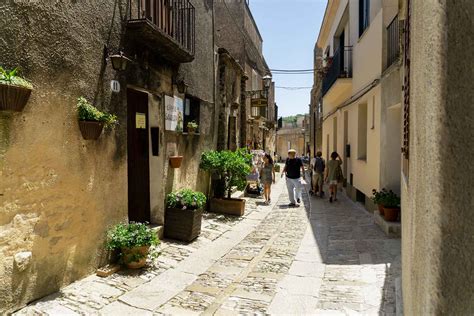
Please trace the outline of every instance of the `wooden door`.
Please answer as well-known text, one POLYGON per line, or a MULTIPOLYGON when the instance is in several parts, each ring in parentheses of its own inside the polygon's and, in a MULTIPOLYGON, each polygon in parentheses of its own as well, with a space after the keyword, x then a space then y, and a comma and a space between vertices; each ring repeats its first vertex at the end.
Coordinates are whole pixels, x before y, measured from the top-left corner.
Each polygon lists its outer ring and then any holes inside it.
POLYGON ((128 160, 128 209, 129 221, 140 222, 150 222, 150 190, 149 167, 149 138, 148 115, 148 94, 129 89, 127 91, 127 138, 128 160))

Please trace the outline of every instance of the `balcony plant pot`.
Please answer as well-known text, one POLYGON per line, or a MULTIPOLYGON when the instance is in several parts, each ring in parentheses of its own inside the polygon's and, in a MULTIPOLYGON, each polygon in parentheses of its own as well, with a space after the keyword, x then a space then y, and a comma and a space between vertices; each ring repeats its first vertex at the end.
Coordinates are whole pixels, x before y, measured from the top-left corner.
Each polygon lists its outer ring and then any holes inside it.
POLYGON ((187 209, 171 208, 167 208, 165 214, 164 231, 164 235, 166 238, 180 240, 180 241, 189 242, 193 240, 199 236, 201 231, 202 213, 203 213, 202 208, 196 209, 187 209))
POLYGON ((104 126, 104 122, 92 121, 79 121, 79 126, 82 136, 85 140, 97 140, 100 136, 102 132, 104 126))
POLYGON ((138 269, 143 267, 146 265, 146 261, 149 251, 150 246, 139 246, 141 247, 123 248, 121 249, 123 258, 123 260, 128 269, 138 269), (133 259, 136 258, 138 259, 133 259))
POLYGON ((188 127, 188 135, 193 136, 191 135, 195 135, 196 129, 197 128, 194 128, 188 127))
POLYGON ((8 111, 21 112, 24 108, 30 97, 32 89, 25 87, 18 86, 5 84, 0 83, 0 111, 8 111))
POLYGON ((170 156, 169 159, 170 164, 171 168, 180 168, 182 163, 183 157, 184 156, 170 156))
POLYGON ((389 222, 394 222, 398 221, 398 216, 400 212, 400 209, 398 208, 390 208, 384 207, 384 219, 389 222))
POLYGON ((379 204, 377 204, 378 210, 380 215, 383 216, 384 216, 384 209, 383 205, 379 204))
POLYGON ((210 211, 212 212, 230 215, 243 216, 245 211, 245 200, 241 199, 225 198, 212 198, 210 205, 210 211))

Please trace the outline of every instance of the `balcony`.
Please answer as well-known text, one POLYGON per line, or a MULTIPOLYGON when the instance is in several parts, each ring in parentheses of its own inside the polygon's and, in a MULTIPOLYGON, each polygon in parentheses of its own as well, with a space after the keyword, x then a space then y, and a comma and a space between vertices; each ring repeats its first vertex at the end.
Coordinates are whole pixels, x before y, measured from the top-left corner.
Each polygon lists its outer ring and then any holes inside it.
POLYGON ((179 63, 191 62, 194 58, 195 46, 195 9, 192 5, 189 0, 129 0, 129 6, 130 10, 127 25, 129 31, 132 39, 137 40, 151 50, 170 62, 179 63))
POLYGON ((390 24, 387 28, 387 64, 386 68, 389 68, 393 63, 399 59, 400 52, 400 48, 399 41, 400 43, 399 32, 399 27, 398 14, 390 24))
POLYGON ((267 115, 267 107, 261 106, 252 106, 251 109, 251 117, 258 120, 262 120, 266 119, 267 115))
POLYGON ((326 70, 322 85, 322 93, 324 97, 332 87, 340 81, 341 84, 345 86, 347 82, 345 81, 350 81, 352 77, 352 46, 346 46, 344 47, 339 47, 333 55, 331 65, 328 66, 326 70))
POLYGON ((268 105, 268 91, 262 90, 255 90, 257 91, 252 91, 250 92, 251 96, 251 106, 254 107, 267 107, 268 105))

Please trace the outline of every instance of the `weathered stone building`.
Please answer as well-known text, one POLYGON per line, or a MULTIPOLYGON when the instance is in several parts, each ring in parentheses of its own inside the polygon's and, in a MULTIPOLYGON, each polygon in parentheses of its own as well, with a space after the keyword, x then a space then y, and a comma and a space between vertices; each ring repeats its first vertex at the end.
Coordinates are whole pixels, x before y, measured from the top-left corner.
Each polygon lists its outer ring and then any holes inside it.
POLYGON ((310 101, 310 140, 310 149, 313 156, 318 151, 322 151, 322 122, 323 124, 322 115, 322 81, 323 77, 321 73, 322 67, 322 51, 320 47, 319 49, 316 42, 313 54, 314 58, 313 67, 314 71, 313 78, 313 86, 311 92, 310 101))
POLYGON ((224 0, 215 2, 216 45, 228 51, 243 68, 247 80, 242 85, 245 89, 246 98, 240 111, 241 115, 241 138, 246 140, 241 143, 252 149, 263 149, 270 153, 274 152, 276 128, 276 107, 274 95, 274 86, 269 79, 263 80, 271 75, 270 70, 264 58, 262 49, 263 40, 248 5, 247 1, 240 1, 224 0))
POLYGON ((225 49, 221 48, 218 51, 218 78, 217 101, 219 116, 218 120, 217 139, 217 150, 226 150, 224 149, 234 150, 238 148, 245 147, 245 139, 243 135, 241 127, 246 125, 246 117, 242 114, 245 103, 246 96, 245 91, 245 82, 247 78, 242 67, 225 49))
POLYGON ((1 65, 7 68, 19 67, 23 75, 34 84, 34 92, 22 113, 0 112, 0 313, 12 311, 33 300, 55 291, 61 287, 92 272, 105 261, 103 246, 106 228, 123 220, 147 221, 158 225, 163 224, 165 194, 178 187, 188 187, 206 192, 208 187, 207 179, 199 174, 199 158, 202 150, 216 147, 215 74, 213 17, 213 0, 182 0, 180 14, 173 15, 168 4, 147 6, 153 2, 120 0, 116 1, 103 0, 94 2, 9 1, 0 5, 1 65), (106 109, 117 115, 120 123, 114 130, 105 131, 97 141, 84 140, 79 131, 75 107, 78 96, 84 96, 100 109, 106 109), (113 71, 108 55, 120 52, 132 60, 125 71, 113 71), (169 125, 169 110, 176 110, 175 104, 182 104, 181 118, 184 122, 181 128, 172 130, 169 125), (192 136, 186 134, 186 122, 192 120, 199 124, 199 134, 192 136), (181 169, 169 168, 169 158, 174 155, 184 156, 181 169), (114 94, 109 87, 112 78, 120 83, 120 92, 114 94), (139 116, 145 120, 137 124, 139 116))
POLYGON ((296 117, 296 122, 283 122, 282 127, 277 131, 276 142, 276 152, 279 158, 284 161, 288 158, 288 149, 295 149, 297 152, 297 156, 302 156, 306 155, 308 145, 310 141, 309 137, 310 133, 309 132, 308 127, 310 127, 310 119, 309 115, 302 115, 296 117))

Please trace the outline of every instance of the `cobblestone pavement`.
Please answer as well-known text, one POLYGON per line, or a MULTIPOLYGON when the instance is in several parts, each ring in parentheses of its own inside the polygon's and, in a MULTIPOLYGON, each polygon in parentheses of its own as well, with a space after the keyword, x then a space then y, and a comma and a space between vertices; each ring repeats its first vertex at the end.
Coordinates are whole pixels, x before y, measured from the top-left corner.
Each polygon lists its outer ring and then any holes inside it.
POLYGON ((273 204, 267 207, 257 199, 247 200, 246 215, 240 218, 208 213, 204 215, 202 235, 190 245, 166 240, 159 245, 161 255, 145 269, 138 271, 122 271, 106 278, 91 276, 70 285, 59 292, 32 304, 16 313, 17 315, 220 315, 255 314, 390 315, 395 313, 395 298, 394 279, 400 274, 400 240, 388 239, 373 223, 372 216, 342 195, 337 203, 331 203, 304 195, 304 206, 297 208, 287 208, 289 201, 284 181, 280 181, 274 187, 272 195, 273 204))

